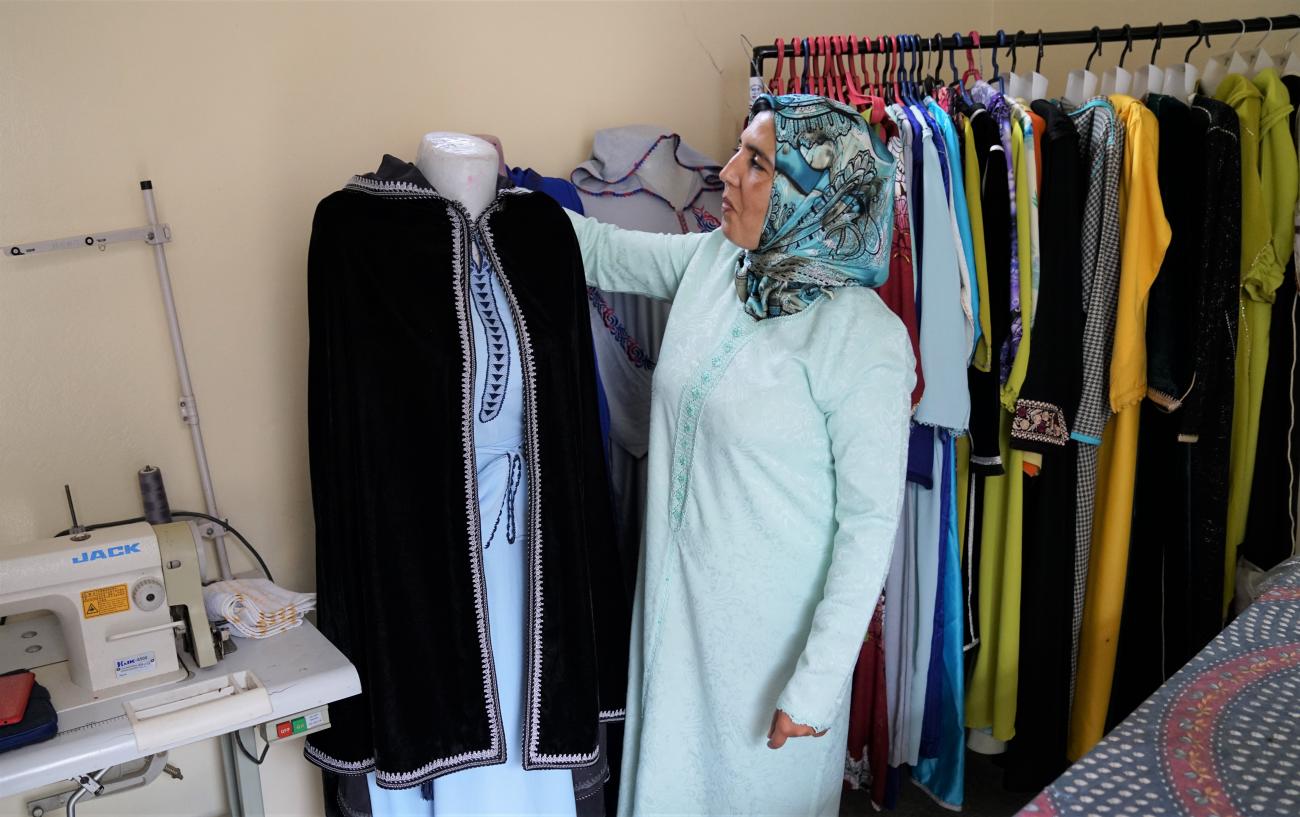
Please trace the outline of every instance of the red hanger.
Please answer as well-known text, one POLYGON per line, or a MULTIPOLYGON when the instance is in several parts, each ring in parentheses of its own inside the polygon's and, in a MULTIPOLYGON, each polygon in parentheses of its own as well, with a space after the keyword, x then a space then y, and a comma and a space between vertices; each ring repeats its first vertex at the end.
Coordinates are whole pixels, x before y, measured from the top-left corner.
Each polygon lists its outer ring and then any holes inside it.
POLYGON ((821 51, 820 47, 821 45, 819 37, 809 37, 809 47, 811 56, 810 67, 809 92, 815 95, 820 95, 821 81, 821 67, 818 60, 821 51))
POLYGON ((785 93, 792 94, 797 91, 798 71, 796 63, 796 59, 800 52, 801 45, 798 38, 793 38, 791 42, 792 46, 792 51, 789 58, 790 76, 787 82, 785 93))
POLYGON ((860 52, 860 66, 862 73, 862 78, 864 93, 870 94, 871 76, 870 72, 867 66, 866 57, 868 53, 872 53, 873 62, 876 58, 871 39, 868 37, 864 39, 865 49, 860 52))
MULTIPOLYGON (((972 50, 969 46, 966 49, 966 55, 968 63, 968 68, 962 75, 961 81, 964 87, 967 80, 972 77, 977 81, 982 79, 981 73, 976 66, 972 50)), ((972 31, 968 33, 975 48, 980 48, 980 34, 976 31, 972 31)))
POLYGON ((789 93, 797 93, 801 91, 800 80, 800 75, 799 71, 796 67, 796 58, 803 56, 801 39, 797 38, 792 39, 793 47, 793 54, 791 58, 791 76, 789 80, 789 93))
POLYGON ((838 38, 840 55, 837 60, 841 80, 843 101, 849 102, 850 80, 852 79, 853 90, 857 91, 857 82, 856 75, 853 70, 853 57, 856 50, 856 44, 852 39, 844 35, 839 35, 838 38), (847 57, 847 67, 845 63, 843 57, 847 57))
MULTIPOLYGON (((879 123, 885 118, 885 102, 880 95, 873 93, 874 89, 869 87, 865 89, 865 93, 861 92, 856 75, 853 71, 853 65, 852 54, 850 54, 848 64, 854 81, 849 87, 849 99, 862 113, 866 114, 869 122, 874 125, 879 123)), ((852 35, 849 41, 856 52, 859 43, 856 35, 852 35)), ((863 59, 863 73, 866 80, 865 53, 863 59)), ((871 40, 865 40, 867 48, 871 51, 871 40)), ((873 50, 873 65, 876 56, 873 50)))
MULTIPOLYGON (((902 98, 897 74, 897 70, 892 70, 894 98, 895 102, 901 104, 902 98)), ((892 45, 893 53, 896 57, 899 52, 898 34, 892 38, 892 45)), ((901 67, 901 57, 899 57, 899 64, 901 67)))
POLYGON ((814 93, 821 96, 827 96, 828 84, 826 75, 828 50, 826 38, 819 35, 816 39, 816 48, 814 52, 814 62, 816 83, 814 93), (820 56, 820 62, 816 61, 820 56))
POLYGON ((887 72, 889 58, 886 52, 885 39, 883 36, 877 36, 876 46, 872 53, 872 67, 873 71, 872 92, 876 95, 883 97, 883 88, 881 78, 881 74, 877 60, 879 54, 886 54, 886 74, 887 72))
MULTIPOLYGON (((809 67, 807 81, 807 92, 813 94, 817 94, 817 63, 816 58, 818 51, 816 37, 807 38, 806 51, 806 60, 809 67)), ((801 93, 804 89, 801 86, 801 93)))
POLYGON ((777 95, 781 93, 784 61, 784 40, 778 36, 775 40, 775 46, 777 54, 776 67, 774 75, 768 85, 768 91, 773 95, 777 95))
POLYGON ((843 49, 847 56, 847 73, 843 75, 845 80, 847 102, 857 106, 866 104, 862 84, 857 74, 853 59, 859 51, 859 42, 856 35, 849 35, 846 43, 842 37, 843 49))
POLYGON ((820 76, 821 80, 821 95, 828 98, 832 96, 831 68, 832 64, 831 45, 829 38, 826 36, 820 36, 819 39, 822 57, 821 72, 820 76))
POLYGON ((832 35, 828 37, 831 52, 830 67, 830 96, 838 102, 845 102, 845 97, 843 92, 844 78, 840 69, 842 50, 842 44, 839 37, 832 35))

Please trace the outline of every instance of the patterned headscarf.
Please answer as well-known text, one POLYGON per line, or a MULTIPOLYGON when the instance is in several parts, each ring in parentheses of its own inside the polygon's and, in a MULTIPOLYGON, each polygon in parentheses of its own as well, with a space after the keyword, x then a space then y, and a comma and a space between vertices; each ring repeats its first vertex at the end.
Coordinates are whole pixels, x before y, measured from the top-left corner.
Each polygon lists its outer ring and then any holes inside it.
POLYGON ((860 114, 848 106, 818 96, 802 95, 762 96, 753 104, 750 117, 768 109, 773 112, 776 135, 775 174, 768 210, 758 249, 742 254, 736 277, 737 293, 746 311, 757 319, 797 313, 823 295, 843 286, 879 286, 887 278, 892 227, 893 159, 860 114))

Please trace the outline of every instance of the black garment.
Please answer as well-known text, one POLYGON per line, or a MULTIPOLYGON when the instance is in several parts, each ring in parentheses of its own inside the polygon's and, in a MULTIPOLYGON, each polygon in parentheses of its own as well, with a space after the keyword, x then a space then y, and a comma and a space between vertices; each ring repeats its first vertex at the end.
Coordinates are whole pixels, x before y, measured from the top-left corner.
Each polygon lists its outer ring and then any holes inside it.
POLYGON ((1082 290, 1082 224, 1087 175, 1079 153, 1079 134, 1071 118, 1058 106, 1040 99, 1032 104, 1032 110, 1046 122, 1042 142, 1043 183, 1039 195, 1040 253, 1040 278, 1037 305, 1033 320, 1034 337, 1045 341, 1034 345, 1019 396, 1012 428, 1011 446, 1016 449, 1041 452, 1058 451, 1068 442, 1074 412, 1079 405, 1082 377, 1082 336, 1085 318, 1082 290))
POLYGON ((334 773, 359 775, 374 770, 382 788, 406 788, 461 769, 504 763, 507 751, 521 751, 527 769, 581 767, 596 760, 599 722, 623 717, 630 617, 615 548, 608 546, 613 525, 600 435, 584 277, 577 242, 562 208, 543 194, 503 190, 474 222, 459 204, 440 197, 412 165, 387 156, 377 173, 357 178, 319 203, 309 253, 309 438, 316 531, 320 630, 358 667, 363 693, 331 706, 332 728, 307 738, 307 758, 334 773), (487 248, 512 305, 523 363, 528 494, 529 630, 524 737, 503 734, 488 630, 473 432, 473 342, 469 324, 468 245, 476 237, 487 248))
POLYGON ((1013 791, 1032 792, 1044 788, 1070 765, 1066 754, 1070 715, 1070 685, 1072 645, 1075 510, 1078 442, 1071 440, 1064 447, 1043 453, 1039 476, 1023 478, 1021 617, 1019 676, 1014 738, 1008 743, 1005 759, 1004 787, 1013 791))
POLYGON ((1168 412, 1179 408, 1192 383, 1195 364, 1194 355, 1196 332, 1194 298, 1198 285, 1196 279, 1196 254, 1200 248, 1198 223, 1203 200, 1208 193, 1203 186, 1205 180, 1187 171, 1204 166, 1204 129, 1193 129, 1191 109, 1179 99, 1151 93, 1145 102, 1156 117, 1159 128, 1158 180, 1164 212, 1171 229, 1171 238, 1159 273, 1149 293, 1146 335, 1148 397, 1168 412))
POLYGON ((1158 174, 1164 208, 1173 234, 1149 305, 1148 324, 1150 401, 1142 407, 1132 534, 1108 726, 1120 721, 1211 640, 1222 627, 1221 608, 1238 309, 1240 233, 1240 153, 1237 115, 1228 105, 1198 96, 1190 108, 1169 97, 1153 96, 1150 103, 1160 124, 1160 163, 1158 174), (1187 354, 1195 369, 1187 374, 1187 354))
POLYGON ((1199 250, 1195 252, 1197 286, 1196 307, 1195 382, 1181 409, 1179 441, 1191 444, 1187 468, 1189 521, 1187 538, 1166 549, 1165 618, 1165 672, 1168 677, 1201 650, 1222 628, 1222 601, 1231 433, 1240 281, 1241 172, 1238 118, 1229 105, 1198 95, 1191 106, 1196 129, 1205 128, 1203 163, 1198 171, 1205 194, 1198 224, 1199 250))
MULTIPOLYGON (((1270 569, 1291 555, 1294 547, 1292 521, 1296 514, 1296 491, 1300 486, 1300 424, 1293 407, 1300 407, 1300 375, 1292 382, 1293 367, 1297 369, 1297 337, 1293 325, 1300 326, 1300 299, 1297 295, 1295 259, 1293 254, 1286 259, 1286 272, 1272 307, 1269 350, 1260 415, 1260 431, 1245 538, 1239 550, 1244 557, 1262 569, 1270 569)), ((1294 142, 1300 111, 1300 77, 1288 75, 1283 78, 1294 110, 1290 118, 1291 134, 1294 142)))
POLYGON ((1140 407, 1142 432, 1139 438, 1133 520, 1115 668, 1107 722, 1108 730, 1129 714, 1167 679, 1166 666, 1164 592, 1171 580, 1170 571, 1176 571, 1181 588, 1189 581, 1187 543, 1191 542, 1189 445, 1178 441, 1182 418, 1177 413, 1194 382, 1197 323, 1196 300, 1202 284, 1197 255, 1202 251, 1201 222, 1209 190, 1206 179, 1187 170, 1206 167, 1205 118, 1174 97, 1152 94, 1146 99, 1159 124, 1158 180, 1164 212, 1172 235, 1158 276, 1149 296, 1146 338, 1148 353, 1148 400, 1140 407), (1173 560, 1166 551, 1183 550, 1173 560))
POLYGON ((1037 310, 1033 322, 1034 341, 1013 424, 1011 446, 1042 453, 1042 464, 1037 476, 1023 478, 1023 509, 1020 653, 1015 732, 1006 752, 1004 786, 1015 791, 1039 791, 1069 767, 1066 750, 1069 727, 1075 510, 1077 477, 1076 442, 1069 439, 1068 418, 1078 404, 1082 372, 1082 340, 1083 322, 1081 233, 1085 170, 1080 159, 1077 129, 1068 115, 1047 101, 1036 101, 1031 107, 1045 122, 1042 144, 1043 183, 1039 192, 1040 276, 1037 310))
POLYGON ((999 433, 1002 415, 999 353, 1010 331, 1010 196, 1007 178, 1007 157, 1002 147, 998 127, 993 115, 981 107, 976 107, 970 115, 981 179, 981 203, 989 300, 991 361, 989 373, 971 367, 968 377, 971 400, 970 433, 972 449, 970 467, 971 475, 997 476, 1005 473, 1000 454, 999 433))

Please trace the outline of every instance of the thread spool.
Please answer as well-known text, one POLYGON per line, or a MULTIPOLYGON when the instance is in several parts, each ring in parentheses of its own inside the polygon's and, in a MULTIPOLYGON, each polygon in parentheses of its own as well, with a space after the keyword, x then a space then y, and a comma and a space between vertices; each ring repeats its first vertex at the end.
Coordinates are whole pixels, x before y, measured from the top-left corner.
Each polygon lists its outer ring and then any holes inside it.
POLYGON ((169 523, 173 521, 160 469, 153 466, 145 466, 138 473, 140 492, 146 520, 151 524, 157 525, 169 523))

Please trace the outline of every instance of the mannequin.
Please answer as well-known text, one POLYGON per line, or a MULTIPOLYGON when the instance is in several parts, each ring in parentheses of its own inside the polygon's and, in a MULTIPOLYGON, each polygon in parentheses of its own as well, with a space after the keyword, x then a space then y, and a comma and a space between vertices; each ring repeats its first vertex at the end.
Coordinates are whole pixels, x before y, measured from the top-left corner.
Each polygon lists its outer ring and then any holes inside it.
POLYGON ((475 220, 495 197, 499 160, 496 149, 485 140, 466 134, 447 132, 432 132, 425 134, 418 149, 415 164, 428 181, 443 196, 461 203, 475 220))

